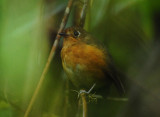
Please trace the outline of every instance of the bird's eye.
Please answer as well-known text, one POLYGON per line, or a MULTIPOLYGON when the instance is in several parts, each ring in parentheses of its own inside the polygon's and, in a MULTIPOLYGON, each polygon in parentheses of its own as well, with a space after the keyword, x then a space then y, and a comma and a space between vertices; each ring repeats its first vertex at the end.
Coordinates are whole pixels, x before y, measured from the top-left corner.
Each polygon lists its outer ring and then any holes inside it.
POLYGON ((80 35, 80 32, 75 30, 74 32, 74 36, 77 37, 80 35))

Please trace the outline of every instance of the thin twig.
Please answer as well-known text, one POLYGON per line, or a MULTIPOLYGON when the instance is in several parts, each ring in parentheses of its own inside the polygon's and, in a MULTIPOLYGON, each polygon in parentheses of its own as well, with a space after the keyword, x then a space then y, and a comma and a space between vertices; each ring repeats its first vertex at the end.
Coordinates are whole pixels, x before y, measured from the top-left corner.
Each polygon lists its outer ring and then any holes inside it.
POLYGON ((87 104, 86 97, 86 93, 81 93, 81 97, 83 106, 83 117, 87 117, 87 104))
POLYGON ((105 98, 108 100, 115 101, 120 101, 127 102, 128 100, 128 98, 122 98, 110 97, 105 98))
MULTIPOLYGON (((105 99, 113 101, 120 101, 127 102, 128 100, 128 98, 114 97, 106 97, 105 99)), ((98 99, 104 99, 103 96, 94 94, 93 94, 91 95, 90 96, 90 97, 98 99)))
POLYGON ((84 0, 84 3, 81 14, 80 13, 81 18, 80 16, 81 21, 80 19, 80 25, 83 27, 84 26, 86 17, 87 9, 89 1, 90 0, 84 0))
POLYGON ((30 101, 26 111, 24 115, 24 117, 28 117, 29 113, 30 112, 34 102, 35 102, 35 100, 38 94, 40 89, 45 77, 48 70, 51 62, 55 54, 55 50, 56 50, 59 43, 60 38, 61 36, 59 34, 64 28, 66 24, 68 17, 70 13, 71 5, 72 7, 73 0, 69 0, 68 3, 68 4, 65 11, 64 16, 61 23, 60 27, 58 31, 58 33, 56 37, 55 41, 50 52, 48 59, 43 71, 37 86, 35 91, 31 99, 31 101, 30 101))
POLYGON ((86 15, 89 2, 89 0, 83 0, 83 2, 81 1, 77 1, 77 3, 75 7, 75 12, 74 25, 75 25, 79 26, 83 28, 83 27, 85 23, 86 15), (83 4, 83 6, 80 5, 83 4))

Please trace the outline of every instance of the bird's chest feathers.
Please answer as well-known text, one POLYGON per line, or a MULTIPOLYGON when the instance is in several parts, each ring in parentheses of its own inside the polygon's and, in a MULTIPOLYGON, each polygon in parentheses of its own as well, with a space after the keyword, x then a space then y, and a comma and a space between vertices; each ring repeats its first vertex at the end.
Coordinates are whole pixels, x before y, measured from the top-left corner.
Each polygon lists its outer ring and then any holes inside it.
POLYGON ((71 46, 63 46, 61 53, 62 63, 64 70, 67 74, 72 82, 77 86, 78 86, 82 85, 91 87, 97 80, 98 79, 104 79, 105 75, 103 71, 103 70, 107 68, 106 58, 102 50, 99 49, 91 45, 84 44, 79 43, 81 44, 74 44, 71 46))
POLYGON ((63 46, 61 53, 62 60, 63 66, 65 70, 65 71, 69 71, 70 74, 72 70, 73 74, 75 72, 79 72, 79 73, 84 71, 93 71, 98 69, 107 67, 106 64, 106 58, 102 50, 99 49, 93 46, 81 43, 79 44, 74 44, 71 46, 63 46))
POLYGON ((79 46, 78 48, 77 46, 77 50, 73 50, 76 49, 75 47, 69 47, 65 46, 67 47, 63 47, 61 54, 63 67, 65 71, 72 74, 76 72, 81 71, 87 68, 86 67, 86 66, 83 59, 84 58, 83 56, 85 55, 81 56, 81 54, 79 50, 79 46))

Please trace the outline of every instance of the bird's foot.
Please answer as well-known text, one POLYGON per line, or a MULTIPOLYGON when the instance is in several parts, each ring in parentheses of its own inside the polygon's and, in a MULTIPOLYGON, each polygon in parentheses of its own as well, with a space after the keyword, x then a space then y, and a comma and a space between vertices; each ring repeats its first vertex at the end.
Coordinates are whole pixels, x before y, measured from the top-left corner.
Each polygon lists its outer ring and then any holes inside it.
POLYGON ((89 102, 96 102, 97 104, 97 97, 94 96, 95 94, 96 93, 88 95, 89 102))
POLYGON ((93 84, 93 85, 88 91, 81 89, 83 90, 80 90, 78 94, 78 99, 79 97, 82 93, 85 94, 89 95, 95 86, 97 84, 93 84))
POLYGON ((87 91, 83 89, 79 91, 75 90, 71 90, 73 91, 77 93, 78 93, 78 97, 79 99, 80 95, 85 94, 87 97, 90 103, 91 102, 97 102, 97 98, 98 99, 104 98, 100 95, 96 95, 95 93, 91 93, 91 92, 94 88, 96 84, 95 84, 87 91))
POLYGON ((81 91, 73 90, 71 91, 73 91, 77 93, 78 93, 78 99, 79 97, 82 93, 85 94, 89 95, 91 91, 92 91, 96 84, 95 84, 87 91, 83 89, 79 90, 81 91))
POLYGON ((82 89, 82 91, 81 89, 78 93, 78 97, 79 99, 80 95, 85 94, 85 95, 89 95, 89 92, 82 89))

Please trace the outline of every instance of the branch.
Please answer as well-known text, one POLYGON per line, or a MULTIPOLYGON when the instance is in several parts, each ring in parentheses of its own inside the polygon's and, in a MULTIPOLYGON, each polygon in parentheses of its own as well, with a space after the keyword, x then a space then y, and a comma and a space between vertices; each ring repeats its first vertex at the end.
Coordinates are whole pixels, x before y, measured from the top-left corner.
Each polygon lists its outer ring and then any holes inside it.
POLYGON ((83 117, 87 117, 87 104, 86 97, 86 93, 81 93, 81 95, 80 95, 82 100, 83 108, 83 117))
POLYGON ((90 95, 91 99, 104 99, 114 101, 120 101, 127 102, 128 100, 128 98, 114 97, 105 97, 105 98, 102 96, 100 95, 92 94, 90 95))
POLYGON ((110 97, 106 97, 107 100, 116 101, 120 101, 127 102, 128 100, 128 98, 122 98, 110 97))
MULTIPOLYGON (((35 100, 39 92, 41 86, 43 82, 47 72, 48 72, 49 67, 52 60, 55 54, 55 50, 56 50, 59 43, 60 37, 62 37, 58 34, 57 34, 56 38, 51 50, 46 64, 43 71, 37 86, 33 95, 30 102, 29 103, 29 104, 26 111, 24 115, 24 117, 28 117, 29 113, 30 112, 34 102, 35 102, 35 100)), ((58 32, 58 33, 63 32, 62 31, 64 28, 66 24, 68 17, 70 13, 71 5, 72 7, 73 0, 69 0, 68 3, 68 4, 65 11, 64 16, 63 18, 59 29, 58 32)))
POLYGON ((77 1, 77 3, 75 7, 74 21, 74 25, 76 25, 82 27, 84 26, 86 17, 87 10, 88 8, 89 0, 83 0, 83 2, 81 1, 77 1), (84 6, 81 5, 82 3, 83 5, 84 6))

